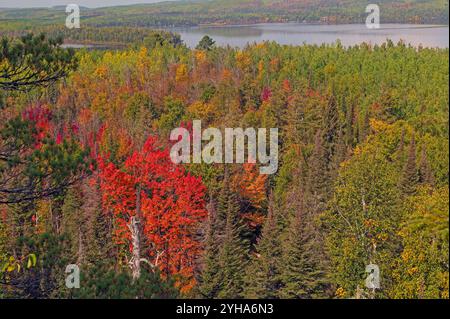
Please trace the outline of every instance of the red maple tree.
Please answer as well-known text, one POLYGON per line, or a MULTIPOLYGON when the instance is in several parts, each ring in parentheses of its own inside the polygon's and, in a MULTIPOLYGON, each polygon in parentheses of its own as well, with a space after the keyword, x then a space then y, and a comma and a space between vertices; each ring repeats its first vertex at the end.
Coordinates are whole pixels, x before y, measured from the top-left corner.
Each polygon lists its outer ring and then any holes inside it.
POLYGON ((149 137, 142 149, 131 154, 125 161, 121 168, 103 158, 99 158, 99 165, 104 208, 114 215, 117 224, 115 236, 120 244, 132 243, 131 232, 129 226, 134 216, 138 215, 142 229, 143 236, 146 242, 143 249, 151 264, 159 268, 163 275, 173 275, 182 291, 189 291, 195 284, 194 273, 194 263, 201 251, 201 245, 196 235, 199 227, 208 215, 205 206, 205 197, 206 189, 201 179, 193 176, 186 172, 183 166, 173 164, 170 159, 168 151, 157 147, 157 140, 153 137, 149 137))

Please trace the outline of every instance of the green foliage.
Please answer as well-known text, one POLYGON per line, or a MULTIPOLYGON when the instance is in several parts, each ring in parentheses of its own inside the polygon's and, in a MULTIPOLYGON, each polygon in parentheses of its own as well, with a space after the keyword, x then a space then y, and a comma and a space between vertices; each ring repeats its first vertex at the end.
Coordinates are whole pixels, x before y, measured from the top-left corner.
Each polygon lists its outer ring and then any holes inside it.
POLYGON ((430 186, 420 187, 417 194, 408 199, 405 215, 407 216, 400 228, 403 249, 396 261, 396 270, 394 274, 394 284, 390 296, 394 298, 418 298, 422 299, 441 298, 449 298, 449 284, 448 260, 449 238, 448 222, 449 218, 449 191, 447 186, 433 190, 430 186))
POLYGON ((170 46, 174 47, 181 46, 183 43, 179 34, 174 33, 170 32, 160 31, 156 31, 158 32, 153 32, 148 36, 144 38, 143 42, 144 46, 150 49, 154 49, 155 47, 162 46, 170 46))
POLYGON ((297 298, 301 299, 320 298, 324 296, 324 287, 326 282, 324 279, 324 274, 317 262, 317 259, 314 255, 316 251, 313 244, 311 237, 311 224, 305 224, 304 219, 305 216, 299 211, 293 216, 289 226, 288 233, 283 249, 281 275, 282 288, 280 290, 280 297, 288 299, 297 298))
POLYGON ((282 265, 287 261, 283 257, 280 237, 282 230, 280 225, 278 208, 274 208, 273 197, 269 205, 269 211, 263 228, 261 237, 256 247, 257 250, 248 266, 247 273, 245 295, 246 298, 255 299, 259 298, 264 299, 272 299, 279 297, 279 290, 281 286, 281 281, 280 276, 282 265))
POLYGON ((47 39, 44 34, 36 36, 32 34, 28 34, 16 40, 11 40, 7 37, 3 37, 0 44, 0 89, 5 90, 18 90, 29 89, 38 86, 43 86, 48 85, 66 76, 69 72, 74 70, 76 66, 76 61, 74 58, 74 51, 61 49, 62 38, 54 39, 47 39))
POLYGON ((53 196, 61 194, 67 187, 81 178, 84 174, 88 174, 93 164, 92 160, 88 159, 89 150, 81 147, 76 140, 65 140, 59 144, 53 139, 47 136, 40 142, 36 140, 36 135, 40 133, 36 127, 34 122, 17 117, 6 123, 0 132, 3 143, 2 148, 3 153, 0 159, 0 203, 15 203, 53 196), (21 174, 16 173, 21 170, 21 174))
POLYGON ((196 48, 198 50, 210 51, 214 47, 215 43, 215 41, 210 37, 206 35, 199 41, 199 43, 196 48))
POLYGON ((17 240, 17 245, 25 252, 34 252, 32 253, 25 253, 23 258, 17 259, 11 256, 8 268, 14 268, 18 271, 8 271, 1 276, 1 280, 7 283, 5 291, 5 296, 14 296, 20 298, 50 298, 60 294, 63 286, 65 277, 64 272, 65 268, 68 263, 67 240, 66 236, 56 236, 45 232, 44 234, 30 237, 26 236, 22 237, 17 240))
POLYGON ((379 266, 382 274, 383 288, 390 289, 392 266, 396 251, 401 244, 397 234, 402 216, 400 197, 400 192, 396 186, 400 177, 395 165, 385 159, 386 154, 380 145, 374 147, 375 142, 363 148, 341 168, 329 209, 325 223, 330 230, 327 236, 328 247, 332 261, 331 265, 333 280, 339 287, 343 289, 347 297, 355 296, 357 290, 364 288, 365 266, 373 263, 379 266))
POLYGON ((221 287, 217 297, 223 299, 243 298, 244 276, 247 260, 247 251, 245 241, 240 237, 243 230, 243 226, 239 216, 239 208, 236 196, 229 188, 227 178, 225 178, 224 187, 219 198, 218 216, 219 220, 219 227, 223 227, 222 240, 219 250, 219 257, 218 261, 219 267, 219 277, 221 281, 221 287))
POLYGON ((205 251, 203 255, 203 268, 201 274, 198 290, 201 297, 208 299, 213 299, 217 297, 221 287, 220 269, 219 260, 219 249, 220 245, 218 241, 217 216, 217 214, 214 203, 212 199, 208 206, 209 217, 205 237, 204 247, 205 251))
POLYGON ((100 262, 88 270, 81 272, 80 281, 80 289, 76 289, 70 297, 77 299, 159 299, 176 298, 180 296, 170 280, 162 280, 159 273, 150 271, 144 269, 141 274, 140 278, 135 282, 128 271, 117 271, 107 266, 100 262))
MULTIPOLYGON (((190 26, 202 24, 230 23, 235 24, 245 24, 267 22, 275 22, 298 21, 332 23, 363 23, 366 17, 365 8, 371 1, 360 1, 350 0, 346 1, 330 0, 325 2, 316 0, 310 1, 292 0, 287 3, 276 0, 264 0, 255 5, 254 0, 241 0, 237 1, 223 0, 200 0, 202 1, 188 2, 162 3, 142 5, 134 5, 91 9, 83 8, 83 20, 85 25, 98 27, 107 26, 136 26, 141 27, 158 26, 190 26)), ((383 14, 381 18, 381 23, 428 23, 433 24, 448 23, 448 2, 439 0, 422 1, 418 0, 382 1, 383 14)), ((24 27, 29 28, 38 24, 43 25, 63 23, 65 16, 65 12, 59 8, 51 8, 47 9, 35 10, 26 9, 6 10, 0 13, 0 19, 14 19, 13 28, 24 27)))
POLYGON ((166 112, 161 116, 158 122, 160 130, 164 133, 169 134, 171 130, 180 126, 183 117, 185 113, 185 108, 183 103, 181 100, 172 98, 173 97, 169 97, 165 99, 164 105, 166 112))
MULTIPOLYGON (((448 161, 448 49, 415 48, 389 41, 382 45, 363 44, 345 48, 341 44, 288 46, 266 43, 250 45, 243 49, 216 46, 194 50, 162 40, 157 36, 148 38, 148 48, 141 46, 148 33, 138 28, 135 37, 139 46, 120 51, 79 52, 79 70, 70 75, 64 84, 30 92, 3 92, 0 163, 2 204, 0 212, 0 258, 21 261, 21 272, 8 272, 7 285, 13 288, 2 289, 2 297, 152 298, 190 296, 209 298, 325 298, 334 296, 341 298, 448 298, 448 161), (127 220, 110 216, 103 204, 109 199, 99 182, 91 157, 106 156, 119 168, 149 135, 160 136, 161 146, 167 146, 165 138, 172 129, 188 123, 194 116, 212 127, 279 127, 280 166, 277 174, 262 180, 237 166, 228 166, 224 173, 222 165, 192 164, 185 166, 190 174, 202 177, 210 195, 209 222, 188 232, 203 239, 202 256, 187 266, 189 285, 174 288, 169 278, 149 271, 133 284, 128 270, 129 240, 127 220), (82 269, 82 287, 80 291, 69 291, 63 286, 64 266, 76 262, 82 269), (381 288, 374 292, 365 289, 366 265, 376 263, 381 269, 381 288), (36 103, 47 106, 52 116, 42 123, 19 115, 36 103), (28 263, 30 254, 36 254, 36 266, 25 270, 28 263), (267 208, 267 192, 275 194, 267 208), (67 139, 55 138, 61 131, 67 139), (18 187, 24 192, 11 195, 18 187)), ((103 29, 105 42, 126 39, 125 34, 111 35, 117 28, 103 29)), ((135 205, 132 191, 124 202, 117 198, 117 207, 135 205)), ((102 30, 96 29, 91 38, 101 39, 102 30)), ((142 246, 153 250, 150 237, 142 246)), ((175 262, 166 267, 178 270, 175 262)), ((172 200, 170 191, 163 200, 172 200)))

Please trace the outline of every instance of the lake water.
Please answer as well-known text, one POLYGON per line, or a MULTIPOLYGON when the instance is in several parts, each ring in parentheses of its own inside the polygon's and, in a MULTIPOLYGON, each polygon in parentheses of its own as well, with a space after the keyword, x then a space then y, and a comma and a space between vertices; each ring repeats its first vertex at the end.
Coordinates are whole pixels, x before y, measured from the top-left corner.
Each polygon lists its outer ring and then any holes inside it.
POLYGON ((249 43, 267 41, 275 41, 281 44, 296 45, 305 43, 310 44, 334 43, 339 39, 344 46, 359 44, 363 42, 374 44, 380 44, 390 39, 396 43, 401 40, 408 44, 415 46, 449 48, 449 26, 398 24, 382 24, 380 29, 369 29, 364 25, 355 24, 343 25, 311 25, 296 23, 279 23, 277 24, 263 24, 239 26, 204 26, 185 28, 174 28, 169 30, 179 33, 186 44, 191 48, 195 47, 204 35, 208 35, 214 39, 218 45, 224 46, 243 47, 249 43))

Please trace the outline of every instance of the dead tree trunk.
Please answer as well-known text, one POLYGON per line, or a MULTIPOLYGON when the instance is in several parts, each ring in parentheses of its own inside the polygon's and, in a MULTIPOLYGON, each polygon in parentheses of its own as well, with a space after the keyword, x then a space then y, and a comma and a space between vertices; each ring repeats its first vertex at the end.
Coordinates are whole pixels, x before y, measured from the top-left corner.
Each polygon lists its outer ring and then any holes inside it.
POLYGON ((132 258, 130 262, 131 266, 133 282, 140 278, 141 270, 141 258, 140 254, 141 250, 141 224, 140 226, 141 220, 141 188, 142 187, 138 186, 136 192, 136 215, 131 217, 130 223, 128 226, 130 230, 131 234, 132 248, 132 258))

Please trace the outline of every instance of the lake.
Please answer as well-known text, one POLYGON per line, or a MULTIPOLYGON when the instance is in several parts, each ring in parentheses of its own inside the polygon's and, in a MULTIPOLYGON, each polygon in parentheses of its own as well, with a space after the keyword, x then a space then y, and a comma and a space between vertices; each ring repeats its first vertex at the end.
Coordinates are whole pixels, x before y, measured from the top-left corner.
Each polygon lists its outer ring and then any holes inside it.
POLYGON ((179 33, 184 41, 189 47, 194 48, 204 35, 208 35, 216 41, 217 45, 224 46, 243 47, 249 43, 267 41, 275 41, 279 43, 288 45, 334 43, 339 39, 344 46, 359 44, 363 42, 374 44, 380 44, 389 39, 395 42, 402 40, 406 43, 415 46, 449 48, 449 26, 402 24, 382 24, 380 29, 368 29, 365 25, 359 24, 337 25, 312 25, 297 23, 282 23, 272 24, 262 24, 238 26, 204 26, 184 28, 172 28, 168 30, 179 33))

